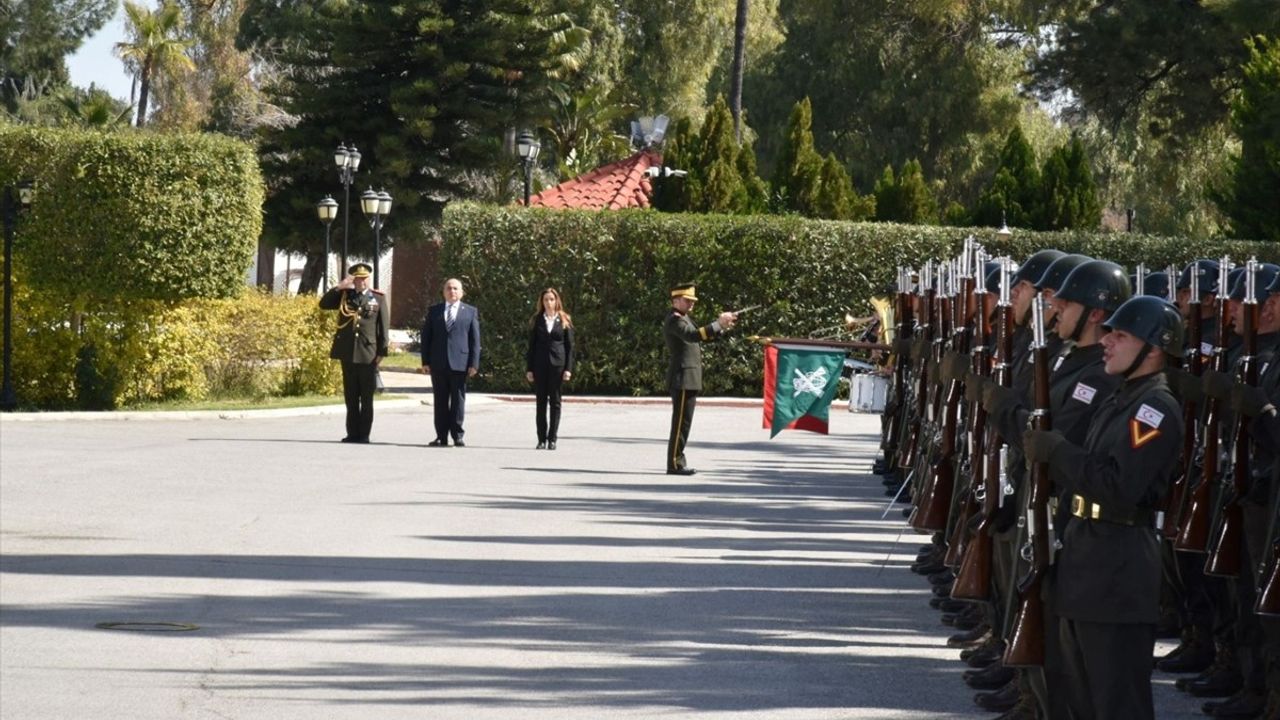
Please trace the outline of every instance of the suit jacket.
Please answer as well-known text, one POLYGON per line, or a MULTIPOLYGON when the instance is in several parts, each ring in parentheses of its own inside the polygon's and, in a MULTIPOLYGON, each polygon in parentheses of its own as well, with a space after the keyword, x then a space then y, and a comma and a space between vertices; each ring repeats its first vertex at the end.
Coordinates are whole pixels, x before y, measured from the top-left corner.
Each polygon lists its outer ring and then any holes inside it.
POLYGON ((667 377, 668 389, 672 392, 680 390, 700 391, 702 387, 702 372, 700 343, 711 339, 721 334, 722 330, 717 321, 699 328, 685 315, 673 310, 667 316, 664 326, 664 338, 670 354, 670 359, 667 377))
POLYGON ((560 317, 556 316, 551 330, 548 331, 543 315, 539 314, 532 324, 526 356, 526 371, 531 372, 542 372, 550 368, 559 368, 563 371, 572 372, 573 360, 573 327, 565 327, 560 317))
POLYGON ((433 371, 447 369, 457 372, 464 372, 472 367, 478 370, 481 348, 478 312, 474 306, 459 302, 453 329, 447 327, 445 315, 446 303, 440 303, 429 307, 421 332, 421 345, 422 363, 432 367, 433 371))
POLYGON ((377 357, 384 357, 388 354, 389 312, 385 297, 380 291, 368 290, 363 293, 357 293, 352 290, 341 290, 335 287, 329 290, 320 298, 319 305, 324 310, 339 310, 338 326, 332 341, 330 358, 361 364, 373 363, 377 357))

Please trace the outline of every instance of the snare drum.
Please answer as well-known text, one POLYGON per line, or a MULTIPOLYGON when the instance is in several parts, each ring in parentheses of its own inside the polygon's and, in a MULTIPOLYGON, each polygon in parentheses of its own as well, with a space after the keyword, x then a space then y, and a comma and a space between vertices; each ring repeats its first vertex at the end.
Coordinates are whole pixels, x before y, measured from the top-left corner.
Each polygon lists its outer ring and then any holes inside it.
POLYGON ((890 387, 889 379, 873 374, 853 374, 850 379, 850 391, 849 412, 883 413, 890 387))

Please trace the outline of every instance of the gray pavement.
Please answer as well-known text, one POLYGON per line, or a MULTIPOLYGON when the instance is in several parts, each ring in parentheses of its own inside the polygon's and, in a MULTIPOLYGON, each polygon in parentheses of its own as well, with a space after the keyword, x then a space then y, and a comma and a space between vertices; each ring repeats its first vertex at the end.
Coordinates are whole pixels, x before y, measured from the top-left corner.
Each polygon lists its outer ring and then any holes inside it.
MULTIPOLYGON (((466 449, 430 449, 430 409, 417 398, 378 407, 372 446, 339 445, 341 414, 155 418, 140 422, 0 418, 0 718, 594 718, 621 717, 776 718, 978 718, 953 651, 941 646, 949 630, 928 607, 926 583, 906 570, 920 542, 897 515, 881 521, 882 485, 867 472, 875 451, 878 418, 833 411, 833 435, 786 433, 771 441, 760 427, 759 405, 698 408, 689 455, 700 474, 681 479, 661 473, 669 411, 664 404, 573 403, 566 406, 559 451, 534 451, 532 408, 527 403, 472 397, 466 449), (199 629, 173 632, 98 629, 98 623, 190 623, 199 629)), ((1161 718, 1200 717, 1163 679, 1156 696, 1161 718)), ((423 395, 425 377, 394 377, 394 392, 423 395)))

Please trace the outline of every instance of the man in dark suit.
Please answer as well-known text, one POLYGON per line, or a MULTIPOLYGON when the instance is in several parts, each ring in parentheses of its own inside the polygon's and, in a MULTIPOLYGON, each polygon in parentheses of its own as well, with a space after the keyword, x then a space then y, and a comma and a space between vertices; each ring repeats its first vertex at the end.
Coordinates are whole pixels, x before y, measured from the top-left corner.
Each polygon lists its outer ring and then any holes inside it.
POLYGON ((717 320, 706 326, 697 327, 688 316, 697 301, 695 286, 691 282, 673 287, 670 292, 672 308, 665 321, 663 331, 666 344, 670 353, 670 361, 667 375, 668 387, 673 399, 673 411, 666 459, 667 475, 693 475, 697 471, 687 466, 684 451, 690 429, 697 396, 702 388, 701 343, 711 339, 732 328, 738 316, 731 312, 721 313, 717 320))
POLYGON ((347 409, 346 422, 347 435, 341 442, 368 443, 373 417, 373 402, 378 364, 388 354, 389 312, 381 291, 369 288, 368 283, 372 268, 369 264, 359 263, 351 266, 348 276, 321 297, 319 305, 322 309, 339 311, 339 320, 331 348, 330 358, 341 360, 345 401, 347 409))
POLYGON ((450 435, 457 447, 465 446, 463 425, 467 379, 477 374, 480 355, 480 327, 476 308, 461 301, 464 294, 461 282, 454 277, 446 281, 443 290, 444 302, 434 305, 428 310, 421 332, 422 372, 431 375, 434 403, 434 419, 436 438, 429 445, 433 447, 447 447, 450 435))

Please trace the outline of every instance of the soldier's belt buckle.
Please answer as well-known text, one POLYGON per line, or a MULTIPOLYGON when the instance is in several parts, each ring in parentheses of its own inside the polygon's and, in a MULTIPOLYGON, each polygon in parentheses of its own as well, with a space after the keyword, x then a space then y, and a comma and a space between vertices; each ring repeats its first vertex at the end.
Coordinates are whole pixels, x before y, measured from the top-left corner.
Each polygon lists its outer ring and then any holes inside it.
POLYGON ((1078 495, 1073 495, 1072 499, 1071 510, 1072 515, 1076 517, 1095 520, 1099 520, 1101 515, 1101 506, 1096 503, 1087 503, 1083 497, 1078 495))
POLYGON ((1073 495, 1071 502, 1071 512, 1074 517, 1084 517, 1084 501, 1082 497, 1078 495, 1073 495))

